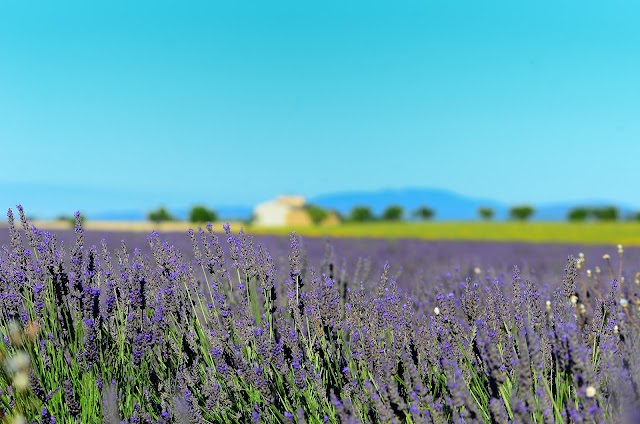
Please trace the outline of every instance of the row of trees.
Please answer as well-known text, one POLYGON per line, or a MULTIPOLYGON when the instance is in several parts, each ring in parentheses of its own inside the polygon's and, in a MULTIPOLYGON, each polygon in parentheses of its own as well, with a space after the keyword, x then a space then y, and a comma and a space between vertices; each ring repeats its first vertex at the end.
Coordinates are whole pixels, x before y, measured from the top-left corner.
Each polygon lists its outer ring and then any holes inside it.
MULTIPOLYGON (((387 221, 401 221, 405 219, 405 209, 399 205, 390 205, 383 210, 382 214, 376 217, 371 207, 361 205, 353 207, 347 216, 339 216, 340 220, 356 222, 387 221)), ((620 211, 614 206, 596 207, 583 207, 571 208, 567 215, 567 220, 574 222, 593 220, 598 221, 615 221, 620 219, 620 211)), ((196 205, 189 211, 188 221, 194 223, 214 222, 218 220, 218 214, 213 210, 201 205, 196 205)), ((508 212, 510 220, 521 221, 528 221, 535 213, 535 209, 528 205, 518 205, 510 208, 508 212)), ((152 222, 174 221, 178 219, 165 208, 161 207, 148 213, 147 218, 152 222)), ((316 224, 321 223, 328 215, 330 211, 317 205, 310 204, 305 207, 312 221, 316 224)), ((427 221, 433 219, 436 215, 436 211, 424 204, 411 212, 410 217, 415 220, 427 221)), ((480 207, 477 211, 479 218, 487 222, 495 218, 495 209, 488 207, 480 207)), ((640 221, 640 211, 628 219, 640 221)))
MULTIPOLYGON (((217 212, 202 205, 196 205, 191 208, 188 217, 188 221, 194 223, 214 222, 218 220, 218 216, 217 212)), ((147 214, 148 220, 158 223, 160 222, 175 221, 178 219, 164 207, 161 207, 155 210, 151 211, 147 214)))
MULTIPOLYGON (((391 205, 384 209, 381 215, 377 217, 373 213, 371 208, 367 206, 357 206, 352 209, 347 219, 354 222, 364 222, 377 220, 390 221, 400 221, 405 219, 405 211, 400 205, 391 205)), ((610 206, 603 207, 577 207, 570 210, 567 215, 567 220, 575 222, 591 220, 600 221, 615 221, 620 219, 620 212, 616 207, 610 206)), ((535 215, 535 208, 529 205, 517 205, 510 208, 508 212, 509 219, 517 221, 526 221, 535 215)), ((423 220, 429 220, 435 217, 435 211, 427 206, 421 206, 412 212, 411 215, 414 219, 423 220)), ((483 220, 489 221, 495 218, 495 209, 488 207, 480 207, 477 212, 479 217, 483 220)), ((626 218, 630 220, 640 221, 640 211, 626 218)))
MULTIPOLYGON (((399 205, 391 205, 383 210, 382 214, 378 218, 374 215, 371 208, 367 206, 357 206, 352 209, 348 217, 348 221, 359 222, 364 222, 377 220, 388 221, 400 221, 405 219, 405 212, 403 207, 399 205)), ((510 217, 515 220, 527 220, 533 215, 534 209, 529 206, 516 206, 510 209, 510 217)), ((425 205, 423 205, 411 212, 411 217, 417 220, 426 221, 435 217, 436 213, 433 209, 425 205)), ((494 218, 495 214, 495 210, 488 207, 482 207, 478 209, 479 216, 484 220, 490 220, 494 218)))
MULTIPOLYGON (((569 211, 567 218, 571 221, 585 221, 591 219, 602 221, 615 221, 619 219, 620 215, 619 211, 616 207, 610 206, 597 208, 589 207, 576 207, 569 211)), ((637 220, 640 220, 640 211, 630 218, 637 220)))
MULTIPOLYGON (((399 205, 389 205, 379 217, 375 216, 371 208, 367 206, 357 206, 353 208, 347 218, 347 220, 357 222, 364 222, 377 220, 390 221, 402 221, 405 217, 405 211, 403 207, 399 205)), ((431 220, 435 215, 435 211, 427 206, 421 206, 413 211, 411 214, 414 219, 423 220, 431 220)))

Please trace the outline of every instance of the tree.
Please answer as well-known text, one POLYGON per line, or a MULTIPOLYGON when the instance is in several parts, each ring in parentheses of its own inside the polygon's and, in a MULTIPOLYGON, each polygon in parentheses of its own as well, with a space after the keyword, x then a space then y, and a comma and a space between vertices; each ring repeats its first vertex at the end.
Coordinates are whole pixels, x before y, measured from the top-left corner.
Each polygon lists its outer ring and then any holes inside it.
POLYGON ((403 219, 404 214, 404 210, 402 206, 398 205, 389 205, 383 212, 382 219, 388 221, 399 221, 403 219))
POLYGON ((362 222, 373 221, 374 217, 370 207, 364 206, 355 206, 350 213, 350 220, 357 222, 362 222))
POLYGON ((435 215, 435 211, 432 209, 428 207, 423 205, 418 208, 414 211, 412 215, 417 218, 421 220, 428 220, 432 219, 435 215))
POLYGON ((588 219, 591 212, 589 208, 583 207, 577 207, 572 209, 568 212, 568 213, 567 217, 569 221, 575 222, 584 221, 588 219))
POLYGON ((534 213, 534 207, 527 205, 518 205, 520 206, 515 206, 511 208, 509 212, 511 219, 522 221, 528 220, 534 213))
POLYGON ((613 221, 617 220, 619 216, 619 212, 617 208, 613 206, 605 206, 607 207, 595 208, 593 210, 593 214, 596 220, 603 221, 613 221))
POLYGON ((189 215, 189 221, 192 223, 205 223, 209 222, 212 223, 218 220, 218 216, 216 212, 202 205, 196 205, 191 208, 189 215))
MULTIPOLYGON (((65 221, 72 227, 70 228, 74 228, 76 223, 76 219, 75 216, 58 215, 56 218, 57 221, 65 221)), ((80 219, 81 225, 84 225, 86 221, 86 218, 84 214, 80 214, 80 219)))
POLYGON ((632 219, 636 221, 640 222, 640 212, 636 212, 636 213, 632 215, 632 219))
POLYGON ((478 213, 483 220, 487 221, 493 219, 495 212, 493 208, 487 207, 481 207, 478 209, 478 213))
POLYGON ((169 213, 165 207, 161 207, 156 210, 152 211, 147 214, 148 220, 158 223, 166 221, 174 221, 175 217, 169 213))
POLYGON ((328 212, 323 208, 317 205, 312 204, 308 204, 305 208, 307 211, 312 221, 316 226, 322 223, 328 215, 328 212))

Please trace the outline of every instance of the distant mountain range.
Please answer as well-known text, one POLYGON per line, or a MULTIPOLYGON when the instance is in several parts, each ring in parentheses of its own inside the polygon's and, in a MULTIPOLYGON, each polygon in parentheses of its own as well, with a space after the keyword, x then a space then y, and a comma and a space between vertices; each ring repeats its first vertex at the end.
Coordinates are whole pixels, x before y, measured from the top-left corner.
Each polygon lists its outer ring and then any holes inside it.
MULTIPOLYGON (((61 214, 71 215, 76 207, 85 213, 89 219, 101 220, 134 221, 144 220, 148 211, 157 207, 164 202, 176 217, 183 219, 187 217, 190 206, 199 202, 182 193, 170 195, 166 193, 141 193, 130 191, 107 189, 94 189, 87 187, 67 187, 37 184, 18 184, 0 183, 0 208, 9 208, 21 201, 27 213, 40 218, 53 218, 61 214)), ((346 216, 354 206, 361 205, 370 206, 375 214, 380 214, 388 205, 397 204, 404 208, 408 217, 417 207, 425 205, 436 211, 435 220, 463 220, 478 219, 478 207, 490 207, 496 211, 495 219, 505 219, 512 205, 485 198, 479 198, 462 195, 447 190, 428 188, 409 188, 405 189, 388 189, 373 191, 352 191, 326 194, 309 198, 308 202, 327 208, 335 209, 346 216)), ((638 210, 630 206, 606 200, 588 199, 583 201, 540 204, 534 204, 535 209, 534 220, 565 220, 569 209, 578 206, 598 206, 613 205, 619 207, 622 218, 638 210)), ((248 219, 252 214, 255 205, 220 205, 203 203, 216 210, 222 220, 248 219)))

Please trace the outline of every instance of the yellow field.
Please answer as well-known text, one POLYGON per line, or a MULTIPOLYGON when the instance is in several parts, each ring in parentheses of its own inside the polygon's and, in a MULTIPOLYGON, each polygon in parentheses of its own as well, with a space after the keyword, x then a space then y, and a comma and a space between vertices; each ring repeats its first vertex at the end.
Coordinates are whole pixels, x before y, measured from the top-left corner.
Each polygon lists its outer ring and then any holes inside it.
POLYGON ((472 240, 540 242, 594 244, 622 244, 626 246, 640 246, 640 222, 590 223, 540 222, 429 222, 427 223, 387 223, 343 224, 339 226, 331 227, 283 228, 276 229, 253 227, 249 229, 252 234, 287 234, 294 230, 301 235, 314 236, 394 238, 414 238, 430 240, 472 240))
MULTIPOLYGON (((592 244, 622 244, 626 246, 640 246, 640 222, 584 223, 552 222, 497 222, 435 222, 417 223, 401 222, 397 223, 379 222, 358 224, 348 223, 335 226, 293 227, 274 228, 247 226, 239 222, 231 222, 231 228, 235 232, 244 226, 246 233, 257 234, 289 235, 291 231, 296 231, 299 235, 315 237, 346 237, 397 238, 412 238, 430 240, 469 240, 542 242, 592 244)), ((160 232, 182 232, 198 226, 187 222, 169 222, 158 224, 147 222, 122 222, 94 221, 88 220, 85 225, 85 230, 92 231, 150 232, 155 229, 160 232)), ((44 229, 70 229, 69 223, 56 221, 35 221, 35 226, 44 229)), ((214 223, 214 231, 222 232, 223 222, 214 223)))

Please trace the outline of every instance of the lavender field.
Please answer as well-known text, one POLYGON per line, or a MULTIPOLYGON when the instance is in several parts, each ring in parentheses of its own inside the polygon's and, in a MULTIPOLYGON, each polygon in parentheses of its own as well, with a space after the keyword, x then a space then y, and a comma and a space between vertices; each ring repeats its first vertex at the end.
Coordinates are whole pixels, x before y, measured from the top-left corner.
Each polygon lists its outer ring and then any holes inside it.
POLYGON ((21 220, 8 213, 10 226, 0 234, 0 299, 2 303, 0 356, 5 364, 0 375, 0 413, 6 422, 71 423, 251 423, 401 423, 602 423, 634 422, 640 378, 639 297, 640 249, 623 247, 350 239, 323 240, 245 235, 235 228, 218 231, 208 228, 188 234, 85 233, 78 219, 75 231, 48 233, 30 227, 19 209, 21 220))

